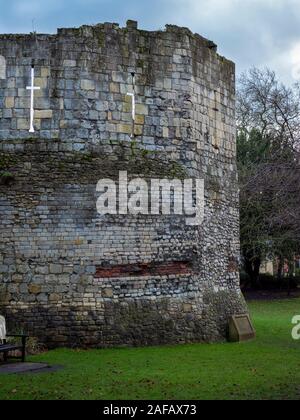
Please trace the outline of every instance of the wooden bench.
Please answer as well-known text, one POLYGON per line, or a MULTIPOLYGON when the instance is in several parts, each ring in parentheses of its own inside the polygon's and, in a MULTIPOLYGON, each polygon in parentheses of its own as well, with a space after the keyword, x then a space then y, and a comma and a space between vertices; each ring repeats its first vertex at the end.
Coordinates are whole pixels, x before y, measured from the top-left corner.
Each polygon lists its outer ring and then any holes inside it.
POLYGON ((25 362, 26 354, 26 340, 28 336, 24 334, 8 334, 10 335, 6 335, 6 337, 20 338, 20 343, 18 344, 8 343, 6 339, 5 340, 4 339, 2 344, 0 344, 0 353, 4 353, 4 361, 7 361, 9 353, 9 352, 19 350, 21 351, 21 359, 23 363, 25 362))
POLYGON ((5 319, 1 314, 0 316, 0 353, 4 353, 4 361, 7 361, 9 353, 9 352, 19 350, 21 351, 21 356, 22 362, 25 362, 26 350, 26 343, 27 335, 23 334, 9 334, 9 336, 6 332, 6 323, 5 319), (14 343, 10 343, 7 341, 7 337, 12 337, 21 339, 20 340, 20 342, 16 344, 14 343))

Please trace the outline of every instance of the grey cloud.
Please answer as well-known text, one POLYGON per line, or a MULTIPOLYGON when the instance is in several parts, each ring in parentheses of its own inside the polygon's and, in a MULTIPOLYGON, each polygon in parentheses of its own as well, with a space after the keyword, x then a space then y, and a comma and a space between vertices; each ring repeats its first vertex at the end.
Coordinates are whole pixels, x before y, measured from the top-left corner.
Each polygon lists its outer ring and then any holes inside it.
POLYGON ((167 22, 188 27, 192 30, 215 41, 219 46, 220 53, 236 62, 238 71, 242 71, 252 66, 268 66, 274 68, 287 83, 292 81, 292 65, 291 52, 294 46, 300 42, 300 0, 151 0, 85 0, 54 0, 45 3, 40 0, 10 0, 0 0, 0 32, 30 32, 32 28, 32 19, 35 19, 35 24, 39 32, 55 32, 57 27, 70 26, 78 26, 85 23, 90 24, 106 21, 114 21, 123 24, 129 17, 139 21, 140 27, 153 30, 163 28, 167 22))

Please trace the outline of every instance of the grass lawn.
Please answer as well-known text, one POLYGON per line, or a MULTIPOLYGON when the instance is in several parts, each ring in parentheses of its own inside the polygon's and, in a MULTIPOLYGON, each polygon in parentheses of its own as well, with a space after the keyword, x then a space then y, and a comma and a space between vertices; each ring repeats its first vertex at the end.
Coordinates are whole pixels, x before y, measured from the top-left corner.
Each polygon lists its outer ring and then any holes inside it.
POLYGON ((116 349, 81 351, 75 351, 60 349, 30 358, 32 360, 64 365, 65 369, 53 373, 0 376, 0 399, 300 399, 300 342, 291 339, 291 320, 293 316, 300 313, 300 299, 275 301, 257 301, 249 303, 257 334, 256 341, 240 344, 192 345, 126 349, 116 349))

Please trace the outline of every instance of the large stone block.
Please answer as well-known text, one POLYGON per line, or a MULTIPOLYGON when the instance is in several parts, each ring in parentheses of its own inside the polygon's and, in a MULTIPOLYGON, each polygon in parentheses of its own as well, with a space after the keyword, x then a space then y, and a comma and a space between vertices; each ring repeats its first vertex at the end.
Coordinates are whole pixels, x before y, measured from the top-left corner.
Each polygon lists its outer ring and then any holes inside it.
POLYGON ((14 108, 15 98, 13 97, 6 97, 5 100, 5 107, 8 108, 14 108))
POLYGON ((35 113, 35 117, 38 119, 52 119, 53 117, 53 111, 51 110, 36 110, 35 113))
POLYGON ((95 90, 95 82, 92 80, 81 80, 81 89, 86 90, 95 90))

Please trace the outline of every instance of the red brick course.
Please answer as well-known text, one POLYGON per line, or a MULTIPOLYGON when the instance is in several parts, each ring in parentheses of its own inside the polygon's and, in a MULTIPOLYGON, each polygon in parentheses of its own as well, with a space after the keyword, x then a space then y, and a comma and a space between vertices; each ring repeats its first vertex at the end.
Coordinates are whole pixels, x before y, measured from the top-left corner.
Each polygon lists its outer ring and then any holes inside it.
POLYGON ((95 278, 110 278, 114 277, 119 278, 119 277, 142 276, 140 277, 153 275, 153 276, 176 275, 183 275, 192 273, 192 267, 190 262, 178 261, 173 262, 151 263, 143 263, 123 265, 119 265, 111 267, 98 267, 95 274, 95 278))

